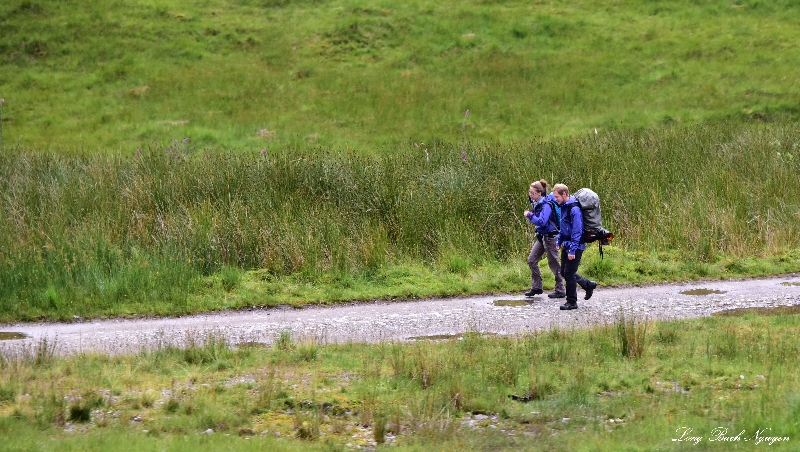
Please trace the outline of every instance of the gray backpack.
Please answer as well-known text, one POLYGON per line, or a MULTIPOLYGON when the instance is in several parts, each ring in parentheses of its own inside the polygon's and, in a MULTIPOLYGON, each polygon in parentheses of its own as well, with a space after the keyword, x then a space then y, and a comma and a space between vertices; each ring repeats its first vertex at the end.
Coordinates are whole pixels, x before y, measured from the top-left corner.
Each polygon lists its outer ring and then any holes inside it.
POLYGON ((602 229, 602 222, 599 196, 595 192, 588 188, 581 188, 574 193, 573 197, 579 202, 583 216, 584 232, 589 231, 594 231, 602 229))
POLYGON ((602 245, 608 245, 614 237, 613 233, 603 228, 602 225, 600 202, 599 196, 595 192, 588 188, 581 188, 572 195, 579 202, 583 218, 584 230, 581 239, 581 243, 590 243, 598 240, 601 258, 603 257, 602 245))

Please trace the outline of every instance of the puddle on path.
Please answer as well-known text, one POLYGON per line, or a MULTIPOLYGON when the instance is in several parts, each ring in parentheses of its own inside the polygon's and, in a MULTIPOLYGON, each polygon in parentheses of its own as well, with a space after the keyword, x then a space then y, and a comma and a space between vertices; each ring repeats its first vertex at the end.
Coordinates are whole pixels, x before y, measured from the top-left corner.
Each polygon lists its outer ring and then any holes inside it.
POLYGON ((687 290, 679 293, 685 295, 700 296, 714 294, 723 294, 728 291, 724 291, 709 289, 693 289, 691 290, 687 290))
POLYGON ((495 306, 516 307, 527 306, 531 304, 528 300, 495 300, 491 303, 495 306))
POLYGON ((800 286, 800 282, 782 282, 781 285, 786 286, 800 286))
POLYGON ((787 315, 800 314, 800 305, 795 305, 791 306, 765 307, 743 308, 739 308, 726 310, 713 313, 712 316, 723 317, 740 317, 749 314, 760 316, 787 315))
POLYGON ((22 333, 16 332, 0 332, 0 340, 11 340, 26 339, 28 336, 22 333))
POLYGON ((497 334, 491 333, 471 333, 448 334, 411 337, 407 339, 412 340, 423 341, 425 340, 436 341, 457 339, 460 340, 466 337, 483 337, 494 336, 497 334))

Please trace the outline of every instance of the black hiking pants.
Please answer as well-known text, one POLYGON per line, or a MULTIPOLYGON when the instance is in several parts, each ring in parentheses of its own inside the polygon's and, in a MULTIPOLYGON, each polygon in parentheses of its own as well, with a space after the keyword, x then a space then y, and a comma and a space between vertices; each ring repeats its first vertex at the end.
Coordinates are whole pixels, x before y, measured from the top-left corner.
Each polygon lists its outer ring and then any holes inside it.
POLYGON ((561 251, 561 273, 565 281, 566 297, 566 302, 569 304, 577 304, 577 285, 580 285, 585 291, 585 288, 589 282, 589 280, 578 274, 577 271, 580 263, 583 250, 575 250, 575 257, 572 261, 568 259, 568 252, 566 248, 562 246, 561 251))

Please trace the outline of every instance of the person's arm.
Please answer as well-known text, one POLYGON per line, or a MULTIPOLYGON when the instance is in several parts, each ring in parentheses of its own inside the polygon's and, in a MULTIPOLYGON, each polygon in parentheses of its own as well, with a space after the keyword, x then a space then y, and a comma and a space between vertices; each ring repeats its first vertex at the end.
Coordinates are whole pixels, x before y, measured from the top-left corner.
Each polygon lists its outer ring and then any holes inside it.
POLYGON ((532 221, 533 212, 531 211, 535 210, 535 204, 531 197, 529 195, 529 201, 531 206, 531 210, 526 210, 524 211, 524 215, 532 224, 533 220, 532 221))
MULTIPOLYGON (((560 250, 563 245, 564 241, 562 234, 563 230, 561 227, 563 225, 559 225, 559 231, 557 235, 556 242, 556 250, 560 250)), ((563 222, 563 216, 562 218, 562 224, 563 222)))
POLYGON ((547 225, 551 214, 551 208, 548 202, 544 202, 538 216, 534 212, 529 218, 530 222, 534 224, 535 226, 543 228, 547 225))
POLYGON ((575 253, 580 243, 583 232, 583 222, 582 213, 579 206, 576 205, 571 207, 571 227, 568 254, 570 259, 574 258, 575 253))

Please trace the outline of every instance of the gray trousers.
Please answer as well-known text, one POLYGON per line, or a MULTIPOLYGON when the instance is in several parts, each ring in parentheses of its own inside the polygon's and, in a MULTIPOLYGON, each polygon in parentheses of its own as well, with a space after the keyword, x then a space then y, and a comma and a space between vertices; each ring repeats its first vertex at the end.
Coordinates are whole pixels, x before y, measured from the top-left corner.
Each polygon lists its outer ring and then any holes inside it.
POLYGON ((542 279, 538 264, 546 252, 549 268, 554 273, 555 281, 554 293, 565 294, 564 280, 561 274, 559 260, 559 253, 556 247, 557 237, 552 237, 542 236, 540 240, 535 240, 527 261, 531 271, 532 289, 539 290, 543 290, 542 279))

